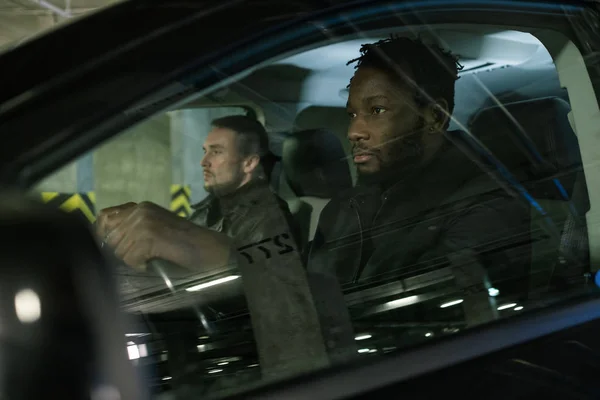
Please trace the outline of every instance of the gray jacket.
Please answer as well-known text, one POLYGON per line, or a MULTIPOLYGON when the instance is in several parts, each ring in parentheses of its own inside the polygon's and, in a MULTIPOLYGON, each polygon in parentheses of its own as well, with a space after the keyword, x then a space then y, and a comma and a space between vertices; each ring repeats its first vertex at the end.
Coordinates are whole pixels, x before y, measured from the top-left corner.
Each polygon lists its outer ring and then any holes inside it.
MULTIPOLYGON (((271 247, 274 252, 297 252, 292 219, 286 203, 273 193, 266 183, 260 181, 247 184, 231 195, 220 198, 210 195, 198 204, 191 206, 195 210, 188 219, 195 224, 225 234, 233 239, 234 247, 238 252, 228 265, 208 268, 200 266, 193 272, 163 260, 152 260, 149 264, 147 271, 141 272, 122 265, 118 267, 121 293, 125 310, 152 313, 169 311, 196 304, 198 299, 183 290, 178 290, 177 287, 188 287, 200 282, 227 275, 239 275, 238 255, 255 263, 263 258, 265 254, 261 249, 269 252, 271 247), (165 282, 165 276, 175 288, 176 296, 165 282), (270 243, 256 244, 266 240, 270 243)), ((212 290, 209 294, 203 293, 202 302, 210 303, 234 296, 244 296, 238 282, 222 286, 219 290, 212 290)))
POLYGON ((167 312, 189 307, 197 309, 199 305, 213 305, 229 298, 238 299, 242 308, 245 304, 250 314, 254 338, 256 342, 263 376, 279 376, 293 375, 323 367, 328 363, 316 313, 301 257, 296 244, 292 219, 286 203, 274 194, 264 181, 246 185, 230 196, 218 199, 211 196, 194 206, 195 211, 189 219, 194 223, 212 230, 225 233, 234 240, 234 256, 230 265, 190 275, 178 267, 159 261, 152 261, 153 270, 143 274, 127 271, 128 277, 121 286, 126 310, 149 313, 167 312), (242 278, 197 292, 188 292, 183 289, 197 283, 209 281, 228 275, 238 275, 242 278), (170 283, 175 290, 169 288, 170 283))
POLYGON ((250 183, 239 189, 231 195, 221 198, 217 198, 211 195, 199 203, 193 206, 194 211, 190 217, 190 221, 200 226, 206 227, 215 231, 224 233, 233 239, 237 248, 243 247, 247 245, 280 235, 287 235, 285 242, 296 249, 296 244, 294 223, 286 202, 273 193, 267 183, 262 180, 255 183, 250 183))

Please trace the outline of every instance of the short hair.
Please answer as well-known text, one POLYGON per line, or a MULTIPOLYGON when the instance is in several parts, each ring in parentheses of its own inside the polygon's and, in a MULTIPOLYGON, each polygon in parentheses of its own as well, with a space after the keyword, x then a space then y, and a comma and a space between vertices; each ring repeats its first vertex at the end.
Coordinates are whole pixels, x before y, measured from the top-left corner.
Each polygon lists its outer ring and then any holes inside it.
POLYGON ((451 115, 454 109, 455 82, 458 78, 458 73, 463 67, 458 61, 458 57, 434 44, 426 44, 418 38, 398 37, 393 35, 389 38, 374 43, 362 45, 360 49, 361 56, 349 61, 347 65, 356 63, 355 69, 362 67, 370 67, 382 70, 401 80, 416 89, 415 99, 420 106, 430 104, 434 99, 441 98, 445 99, 449 107, 448 111, 451 115), (404 75, 398 73, 397 69, 403 63, 411 66, 414 82, 410 82, 404 75))
POLYGON ((256 154, 260 157, 260 163, 267 178, 269 178, 275 163, 274 155, 270 152, 268 135, 263 125, 257 120, 248 116, 240 115, 234 115, 214 119, 211 124, 213 127, 227 129, 234 131, 237 135, 238 150, 242 156, 248 156, 256 154))

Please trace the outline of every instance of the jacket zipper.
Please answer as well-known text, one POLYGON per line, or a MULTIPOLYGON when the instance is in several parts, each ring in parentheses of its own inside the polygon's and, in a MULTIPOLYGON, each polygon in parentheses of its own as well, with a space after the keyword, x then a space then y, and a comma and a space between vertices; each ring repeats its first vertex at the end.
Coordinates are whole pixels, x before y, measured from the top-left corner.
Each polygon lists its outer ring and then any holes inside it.
POLYGON ((382 194, 382 199, 381 204, 377 212, 374 217, 372 222, 372 226, 374 226, 378 216, 385 204, 388 198, 388 191, 384 192, 383 196, 382 194))
POLYGON ((353 285, 357 283, 361 272, 361 268, 360 261, 362 259, 363 233, 362 224, 358 210, 358 203, 353 197, 350 201, 351 205, 351 208, 355 211, 358 222, 359 227, 360 239, 360 243, 358 260, 359 262, 354 271, 352 281, 353 285))

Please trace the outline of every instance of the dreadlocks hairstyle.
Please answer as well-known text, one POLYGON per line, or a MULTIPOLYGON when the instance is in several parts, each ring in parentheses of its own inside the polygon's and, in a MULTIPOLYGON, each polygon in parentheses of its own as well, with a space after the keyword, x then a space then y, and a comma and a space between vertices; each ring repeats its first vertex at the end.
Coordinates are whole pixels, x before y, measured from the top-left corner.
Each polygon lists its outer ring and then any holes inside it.
POLYGON ((387 39, 381 40, 375 43, 362 45, 360 49, 361 56, 349 61, 347 65, 356 63, 355 69, 362 67, 371 67, 385 71, 396 77, 415 89, 415 98, 418 104, 425 105, 432 103, 437 98, 443 98, 448 102, 448 114, 452 114, 454 107, 455 82, 458 78, 458 72, 464 68, 458 61, 458 57, 436 45, 425 44, 420 38, 414 39, 392 35, 387 39), (403 63, 410 65, 413 77, 409 78, 401 68, 403 63))

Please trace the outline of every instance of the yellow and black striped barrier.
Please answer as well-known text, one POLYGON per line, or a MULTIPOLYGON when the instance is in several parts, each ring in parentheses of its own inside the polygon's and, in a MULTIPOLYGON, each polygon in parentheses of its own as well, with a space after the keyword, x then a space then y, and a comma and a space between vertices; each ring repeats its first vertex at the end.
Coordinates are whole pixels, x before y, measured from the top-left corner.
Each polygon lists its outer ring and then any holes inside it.
POLYGON ((191 189, 189 185, 185 185, 173 184, 171 187, 171 196, 170 209, 176 214, 180 216, 185 218, 190 217, 191 213, 191 189))
POLYGON ((60 209, 66 212, 79 214, 91 223, 95 222, 95 205, 96 201, 94 192, 78 193, 43 192, 42 191, 41 196, 43 202, 49 205, 60 209))

